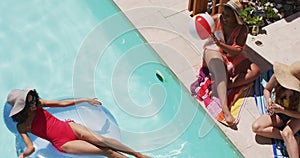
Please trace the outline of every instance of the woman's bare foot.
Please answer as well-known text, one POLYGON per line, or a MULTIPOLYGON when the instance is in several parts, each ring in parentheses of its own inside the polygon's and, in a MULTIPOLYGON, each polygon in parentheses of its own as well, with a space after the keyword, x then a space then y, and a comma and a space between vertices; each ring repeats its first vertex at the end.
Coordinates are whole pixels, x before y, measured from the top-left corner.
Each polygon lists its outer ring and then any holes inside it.
POLYGON ((230 114, 224 114, 225 118, 225 120, 229 126, 233 125, 235 120, 233 116, 229 113, 230 114))

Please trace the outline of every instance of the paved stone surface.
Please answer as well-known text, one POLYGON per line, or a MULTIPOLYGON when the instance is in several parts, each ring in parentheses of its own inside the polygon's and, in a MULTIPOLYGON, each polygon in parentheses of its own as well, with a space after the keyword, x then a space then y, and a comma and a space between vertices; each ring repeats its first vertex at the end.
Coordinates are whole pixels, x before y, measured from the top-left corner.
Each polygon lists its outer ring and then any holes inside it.
MULTIPOLYGON (((196 68, 201 65, 203 41, 194 38, 189 34, 188 27, 190 20, 190 14, 187 10, 188 0, 184 1, 180 0, 113 0, 120 8, 164 61, 172 70, 184 85, 188 89, 191 82, 195 80, 195 76, 196 68)), ((300 51, 294 52, 300 50, 299 33, 299 14, 295 14, 293 18, 284 19, 266 27, 267 35, 249 36, 246 49, 249 55, 260 67, 264 71, 269 69, 274 61, 281 61, 285 63, 290 63, 296 60, 300 60, 300 51), (263 43, 261 46, 254 45, 257 40, 263 43)), ((248 97, 246 105, 242 112, 240 121, 236 130, 229 128, 217 123, 227 136, 236 146, 246 158, 250 157, 263 158, 273 157, 273 151, 269 139, 260 138, 255 136, 251 130, 251 124, 259 115, 255 102, 254 97, 248 97)))
POLYGON ((266 32, 266 34, 260 34, 257 36, 248 36, 247 44, 252 50, 260 55, 270 63, 272 64, 275 61, 281 62, 286 64, 290 64, 295 61, 300 61, 300 12, 296 13, 291 16, 276 22, 263 28, 266 32), (262 44, 260 45, 256 44, 259 40, 262 44))

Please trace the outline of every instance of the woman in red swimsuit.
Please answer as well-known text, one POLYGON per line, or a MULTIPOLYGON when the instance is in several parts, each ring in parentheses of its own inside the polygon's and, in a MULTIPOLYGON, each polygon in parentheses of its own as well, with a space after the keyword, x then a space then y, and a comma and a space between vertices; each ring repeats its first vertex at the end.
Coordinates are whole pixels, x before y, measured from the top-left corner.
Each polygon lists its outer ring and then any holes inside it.
POLYGON ((45 110, 41 107, 63 107, 70 106, 84 102, 87 102, 95 106, 102 104, 95 98, 93 99, 87 98, 72 100, 54 101, 40 100, 37 92, 33 89, 27 89, 23 90, 15 89, 8 94, 7 102, 13 106, 9 116, 17 123, 17 128, 26 145, 26 150, 19 155, 19 158, 27 156, 34 152, 34 146, 27 133, 30 132, 35 135, 51 142, 56 149, 63 152, 74 154, 89 154, 102 155, 114 158, 122 158, 126 156, 119 152, 123 152, 139 158, 147 158, 148 156, 143 155, 122 144, 116 140, 99 135, 82 125, 78 124, 73 121, 61 121, 45 110))
POLYGON ((239 0, 231 0, 226 3, 221 5, 224 7, 222 14, 215 14, 213 18, 215 22, 215 29, 214 33, 210 39, 206 42, 204 46, 203 67, 207 67, 212 74, 214 81, 213 90, 218 96, 221 102, 223 112, 224 112, 226 122, 230 125, 233 125, 235 121, 229 110, 227 100, 227 89, 244 85, 248 84, 254 81, 259 74, 260 74, 260 70, 258 66, 248 58, 244 50, 245 45, 248 33, 248 29, 239 16, 239 14, 243 7, 239 0))

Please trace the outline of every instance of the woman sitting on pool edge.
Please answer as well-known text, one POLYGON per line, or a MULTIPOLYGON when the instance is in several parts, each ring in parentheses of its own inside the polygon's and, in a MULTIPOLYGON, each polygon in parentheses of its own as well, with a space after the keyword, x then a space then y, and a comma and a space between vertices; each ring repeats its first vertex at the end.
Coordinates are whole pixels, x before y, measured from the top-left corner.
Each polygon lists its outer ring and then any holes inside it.
POLYGON ((74 100, 53 101, 47 100, 40 100, 37 92, 31 88, 23 90, 15 89, 10 92, 6 101, 13 106, 9 116, 17 123, 17 128, 26 145, 26 150, 19 155, 19 158, 29 155, 34 152, 34 146, 27 133, 30 132, 35 135, 51 142, 56 149, 62 152, 73 154, 89 154, 102 155, 113 158, 125 158, 126 156, 119 152, 123 152, 139 158, 148 158, 148 156, 143 155, 122 144, 118 141, 113 139, 104 137, 94 132, 82 125, 78 124, 73 121, 61 121, 45 110, 41 107, 63 107, 70 106, 84 102, 87 102, 92 105, 96 106, 102 104, 95 98, 85 98, 74 100))
MULTIPOLYGON (((224 8, 221 14, 216 14, 212 16, 215 23, 215 31, 203 46, 204 50, 202 63, 202 67, 200 70, 198 80, 191 85, 191 89, 192 95, 196 94, 195 88, 198 86, 203 85, 205 76, 212 79, 211 86, 211 90, 213 95, 217 96, 220 100, 221 107, 224 114, 225 120, 229 126, 235 125, 237 123, 230 110, 228 101, 227 90, 233 88, 250 84, 255 80, 260 73, 259 67, 249 58, 244 50, 246 43, 248 32, 248 28, 239 15, 239 14, 243 9, 243 7, 239 0, 231 0, 226 3, 218 5, 225 7, 224 8)), ((206 95, 206 89, 202 92, 206 95)), ((209 97, 212 93, 208 93, 209 97)))

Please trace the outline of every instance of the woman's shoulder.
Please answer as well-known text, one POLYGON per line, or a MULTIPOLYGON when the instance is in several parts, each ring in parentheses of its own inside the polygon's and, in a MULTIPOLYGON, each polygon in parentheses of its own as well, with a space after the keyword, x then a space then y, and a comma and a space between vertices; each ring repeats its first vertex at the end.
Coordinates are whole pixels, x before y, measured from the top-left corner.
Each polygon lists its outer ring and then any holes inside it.
POLYGON ((37 107, 43 107, 45 105, 46 101, 46 100, 41 99, 40 98, 39 103, 37 107))
POLYGON ((51 105, 56 103, 58 101, 50 100, 40 99, 39 102, 38 106, 36 107, 40 108, 47 107, 51 106, 51 105))
POLYGON ((242 24, 244 25, 241 25, 241 30, 243 31, 248 32, 249 29, 247 25, 246 24, 242 24))
POLYGON ((268 82, 268 83, 265 88, 270 89, 270 90, 274 88, 279 85, 275 75, 273 74, 268 82))
POLYGON ((17 125, 17 129, 19 133, 26 133, 27 132, 26 129, 27 129, 26 126, 26 122, 22 122, 24 123, 18 123, 17 125))

